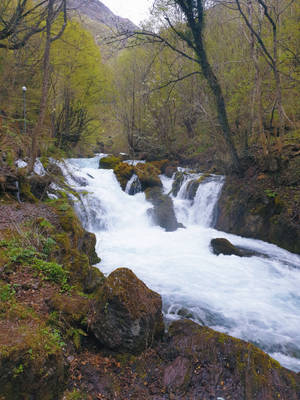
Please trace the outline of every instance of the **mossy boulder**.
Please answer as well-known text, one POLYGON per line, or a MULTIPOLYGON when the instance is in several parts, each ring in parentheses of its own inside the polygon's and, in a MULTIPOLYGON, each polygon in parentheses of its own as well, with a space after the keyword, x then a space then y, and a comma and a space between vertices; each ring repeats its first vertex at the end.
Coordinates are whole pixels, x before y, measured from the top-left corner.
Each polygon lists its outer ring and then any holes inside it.
POLYGON ((95 249, 96 243, 96 235, 87 231, 84 231, 82 238, 79 241, 78 245, 78 249, 83 252, 88 256, 89 262, 91 265, 98 264, 101 260, 98 256, 95 249))
POLYGON ((125 190, 127 183, 130 179, 134 173, 134 168, 133 166, 128 164, 128 163, 123 162, 118 164, 114 167, 114 172, 122 188, 122 190, 125 190))
POLYGON ((181 171, 177 171, 179 172, 176 172, 174 180, 172 186, 172 195, 176 197, 179 192, 182 185, 185 179, 185 173, 181 171))
POLYGON ((100 261, 95 251, 96 238, 95 235, 84 230, 79 219, 70 205, 62 200, 57 200, 52 207, 57 216, 59 227, 57 233, 53 236, 57 244, 56 252, 56 256, 59 261, 69 273, 70 284, 77 286, 81 290, 87 291, 89 293, 99 286, 103 279, 100 272, 95 272, 91 265, 100 261), (95 282, 92 281, 95 277, 95 282))
POLYGON ((164 330, 162 314, 162 301, 160 295, 152 291, 140 280, 135 275, 132 271, 126 268, 119 268, 110 274, 106 280, 102 288, 100 297, 95 306, 95 314, 91 326, 92 331, 101 344, 113 350, 135 353, 139 353, 152 345, 155 339, 160 337, 164 330))
POLYGON ((246 342, 215 331, 209 328, 200 326, 189 320, 182 320, 171 323, 168 334, 167 346, 161 353, 161 357, 169 362, 163 373, 163 380, 168 392, 173 394, 174 398, 188 398, 215 399, 220 398, 238 400, 271 400, 275 399, 294 400, 299 399, 299 377, 294 373, 280 366, 281 365, 255 346, 246 342))
POLYGON ((171 198, 167 195, 163 194, 162 189, 158 187, 153 188, 148 188, 145 193, 146 195, 146 199, 152 203, 154 207, 148 211, 153 220, 154 224, 158 225, 163 228, 168 232, 176 231, 178 227, 183 227, 178 222, 175 214, 173 202, 171 198))
POLYGON ((291 170, 289 169, 279 176, 275 176, 268 174, 261 174, 248 178, 227 177, 218 204, 218 209, 216 225, 216 229, 241 236, 254 238, 273 243, 290 251, 300 254, 300 216, 299 212, 300 208, 299 185, 291 186, 287 180, 285 186, 281 181, 282 177, 286 174, 290 176, 291 170))
POLYGON ((176 161, 170 161, 164 165, 162 169, 162 173, 167 176, 167 177, 172 178, 173 175, 177 172, 179 163, 176 161))
POLYGON ((151 187, 162 187, 162 183, 159 176, 160 172, 160 170, 156 167, 150 163, 139 163, 135 166, 134 170, 140 181, 142 188, 143 191, 151 187))
POLYGON ((100 287, 101 288, 105 281, 105 277, 103 273, 96 267, 91 267, 88 269, 88 273, 84 284, 85 292, 91 294, 91 293, 96 294, 96 293, 100 287))
POLYGON ((110 155, 100 159, 99 164, 99 168, 108 169, 113 169, 123 160, 119 157, 113 156, 114 155, 110 155))
POLYGON ((10 323, 6 322, 6 330, 3 326, 0 332, 6 332, 7 336, 4 341, 0 338, 1 343, 0 348, 0 398, 7 400, 41 399, 50 400, 56 400, 61 397, 62 393, 65 388, 68 368, 67 364, 64 359, 61 342, 57 334, 41 324, 37 324, 32 321, 28 324, 19 322, 14 324, 10 320, 10 323))
POLYGON ((214 238, 216 239, 212 239, 210 244, 214 254, 219 255, 219 254, 228 255, 234 255, 241 256, 243 255, 241 251, 236 247, 228 240, 224 238, 214 238))
POLYGON ((82 325, 86 319, 89 311, 89 300, 81 296, 77 295, 73 293, 72 296, 64 294, 55 293, 51 298, 47 300, 47 304, 50 308, 51 311, 57 311, 59 314, 59 318, 71 325, 82 325))

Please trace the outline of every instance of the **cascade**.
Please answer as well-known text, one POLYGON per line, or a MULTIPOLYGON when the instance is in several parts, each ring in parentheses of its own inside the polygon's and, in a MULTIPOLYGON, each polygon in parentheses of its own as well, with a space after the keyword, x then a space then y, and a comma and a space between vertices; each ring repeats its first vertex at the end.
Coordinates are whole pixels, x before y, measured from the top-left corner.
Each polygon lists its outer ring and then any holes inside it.
POLYGON ((133 175, 127 183, 125 190, 125 192, 129 194, 130 195, 134 195, 140 192, 141 192, 142 188, 140 181, 137 175, 135 174, 133 174, 133 175))
MULTIPOLYGON (((300 279, 300 257, 274 245, 257 240, 245 238, 217 231, 213 227, 217 203, 224 181, 223 177, 213 175, 202 180, 192 199, 187 197, 187 186, 189 181, 201 178, 202 175, 186 173, 177 196, 172 196, 177 219, 187 228, 167 233, 161 228, 153 225, 146 211, 152 206, 146 200, 143 192, 131 196, 122 190, 112 170, 98 169, 100 155, 91 159, 68 159, 63 167, 63 171, 68 182, 80 195, 80 201, 75 202, 76 210, 86 228, 97 236, 97 251, 102 260, 98 267, 106 274, 120 266, 129 268, 152 289, 162 295, 164 313, 167 319, 177 319, 185 316, 218 330, 254 343, 270 354, 286 367, 300 371, 300 297, 299 293, 300 279), (210 249, 210 240, 217 237, 223 237, 231 241, 234 245, 253 250, 266 256, 239 257, 235 256, 213 255, 210 249)), ((173 179, 161 176, 165 193, 171 194, 173 179)))

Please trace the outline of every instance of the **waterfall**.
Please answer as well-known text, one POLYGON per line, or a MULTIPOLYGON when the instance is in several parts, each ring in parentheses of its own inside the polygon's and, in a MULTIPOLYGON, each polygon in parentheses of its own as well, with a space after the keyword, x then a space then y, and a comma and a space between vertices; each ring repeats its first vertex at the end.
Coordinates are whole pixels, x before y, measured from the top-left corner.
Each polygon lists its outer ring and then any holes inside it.
POLYGON ((195 321, 231 335, 254 343, 269 353, 286 367, 300 371, 300 297, 299 293, 300 281, 300 257, 274 245, 257 240, 245 238, 217 231, 213 227, 216 205, 225 178, 214 175, 204 177, 200 174, 190 174, 187 170, 176 197, 171 194, 174 179, 162 176, 164 191, 172 196, 178 221, 183 223, 187 229, 179 229, 174 232, 166 232, 161 228, 153 225, 147 211, 152 206, 141 192, 131 196, 122 190, 112 170, 98 169, 100 155, 92 159, 68 160, 63 170, 69 184, 78 192, 80 199, 75 203, 75 208, 86 228, 95 233, 97 240, 96 250, 103 261, 98 266, 104 273, 108 274, 117 267, 128 267, 153 290, 161 294, 163 301, 163 309, 166 319, 191 318, 195 321), (254 250, 268 256, 262 257, 257 255, 243 258, 235 256, 213 255, 210 249, 210 240, 217 237, 225 237, 235 245, 254 250), (188 185, 191 180, 198 181, 198 187, 194 186, 188 195, 188 185))
POLYGON ((133 175, 127 183, 125 190, 125 192, 129 194, 130 195, 134 195, 142 191, 142 187, 139 179, 137 175, 135 174, 133 174, 133 175))

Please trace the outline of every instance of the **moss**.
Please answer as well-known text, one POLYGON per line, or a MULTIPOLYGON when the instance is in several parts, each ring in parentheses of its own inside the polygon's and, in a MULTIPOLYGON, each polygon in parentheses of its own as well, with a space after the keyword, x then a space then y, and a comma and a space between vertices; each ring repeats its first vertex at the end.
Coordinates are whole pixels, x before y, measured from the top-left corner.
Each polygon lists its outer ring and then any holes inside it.
POLYGON ((10 325, 10 329, 6 334, 11 335, 12 339, 8 344, 0 346, 1 350, 0 357, 0 394, 5 396, 6 400, 18 400, 31 398, 33 395, 46 400, 53 400, 58 398, 64 387, 66 374, 66 367, 64 361, 62 350, 63 345, 59 333, 48 328, 40 321, 38 325, 29 322, 15 325, 10 325))
POLYGON ((33 203, 37 203, 38 201, 38 200, 33 194, 31 191, 31 188, 29 183, 25 181, 22 181, 20 187, 20 193, 22 197, 22 199, 26 200, 33 203))
POLYGON ((85 319, 88 313, 89 307, 89 300, 83 297, 78 295, 74 295, 70 296, 63 294, 55 293, 51 298, 49 302, 50 305, 53 310, 58 311, 60 315, 64 317, 70 324, 81 324, 85 319))
POLYGON ((150 187, 162 187, 162 183, 159 177, 160 171, 159 169, 149 163, 139 163, 135 166, 134 170, 140 181, 142 186, 142 190, 144 190, 150 187))
POLYGON ((113 169, 122 161, 120 157, 116 157, 112 155, 105 157, 100 159, 99 164, 99 168, 108 169, 113 169))
POLYGON ((121 162, 123 163, 119 163, 114 169, 114 172, 123 190, 125 190, 127 183, 130 179, 132 176, 134 172, 134 167, 128 164, 129 163, 121 162))

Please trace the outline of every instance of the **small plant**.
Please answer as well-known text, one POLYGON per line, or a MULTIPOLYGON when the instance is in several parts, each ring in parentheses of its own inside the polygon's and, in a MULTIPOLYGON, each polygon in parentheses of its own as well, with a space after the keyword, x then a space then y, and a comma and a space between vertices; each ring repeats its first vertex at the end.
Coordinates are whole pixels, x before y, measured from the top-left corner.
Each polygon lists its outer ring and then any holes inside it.
POLYGON ((35 259, 33 262, 33 267, 35 268, 43 274, 45 279, 62 285, 62 286, 67 284, 68 276, 68 272, 64 270, 62 266, 61 265, 54 262, 50 262, 43 260, 39 259, 35 259))
MULTIPOLYGON (((42 334, 48 336, 49 340, 50 338, 51 343, 58 347, 63 348, 66 344, 62 339, 60 331, 58 329, 54 328, 51 330, 49 328, 45 328, 42 330, 42 334)), ((49 344, 45 344, 45 348, 47 351, 50 350, 50 346, 49 344)))
POLYGON ((20 264, 26 262, 31 262, 33 258, 38 257, 44 258, 45 256, 41 253, 37 252, 33 247, 24 248, 20 247, 13 247, 11 248, 10 248, 8 253, 9 259, 12 262, 20 264))
POLYGON ((42 240, 43 244, 43 253, 48 256, 50 255, 56 245, 56 241, 53 238, 49 237, 47 238, 42 240))
POLYGON ((22 364, 19 364, 18 366, 13 369, 14 378, 15 377, 16 377, 24 372, 24 368, 22 364))
POLYGON ((277 196, 277 192, 274 192, 274 191, 270 189, 267 189, 264 191, 267 196, 267 197, 271 198, 275 198, 277 196))
POLYGON ((1 286, 0 287, 0 299, 2 302, 6 302, 11 300, 13 299, 16 292, 15 291, 12 285, 8 284, 5 285, 1 286))

